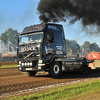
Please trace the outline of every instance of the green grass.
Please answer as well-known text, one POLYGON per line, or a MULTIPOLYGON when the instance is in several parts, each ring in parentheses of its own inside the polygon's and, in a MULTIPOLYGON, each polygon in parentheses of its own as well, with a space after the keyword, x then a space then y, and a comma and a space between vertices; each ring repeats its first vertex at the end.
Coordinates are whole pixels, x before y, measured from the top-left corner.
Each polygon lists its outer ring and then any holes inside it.
POLYGON ((11 98, 5 99, 8 100, 68 100, 73 99, 73 100, 78 98, 93 94, 100 93, 100 80, 96 80, 98 81, 93 81, 79 84, 75 85, 68 86, 62 87, 56 89, 52 89, 48 91, 40 92, 28 95, 29 96, 18 96, 20 97, 16 96, 11 98))
POLYGON ((18 67, 18 65, 1 65, 0 69, 1 68, 7 68, 18 67))
POLYGON ((1 62, 7 63, 10 62, 18 62, 16 61, 0 61, 1 62))
POLYGON ((13 65, 12 64, 10 66, 9 63, 17 63, 15 61, 6 61, 5 63, 4 61, 0 61, 1 67, 0 68, 12 68, 12 67, 18 67, 18 65, 17 64, 13 64, 13 65), (3 65, 3 64, 6 64, 6 65, 3 65), (4 63, 2 64, 2 63, 4 63), (8 65, 7 65, 8 64, 8 65))

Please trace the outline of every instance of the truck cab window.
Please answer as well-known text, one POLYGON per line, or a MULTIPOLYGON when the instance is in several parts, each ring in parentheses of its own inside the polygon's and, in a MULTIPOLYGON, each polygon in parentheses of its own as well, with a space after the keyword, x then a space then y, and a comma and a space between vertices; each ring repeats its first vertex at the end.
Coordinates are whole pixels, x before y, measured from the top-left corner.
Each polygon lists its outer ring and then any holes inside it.
POLYGON ((47 42, 54 42, 54 34, 47 34, 46 38, 47 42))
POLYGON ((19 44, 23 43, 24 41, 24 43, 37 42, 42 42, 43 40, 43 34, 45 33, 41 32, 35 32, 37 33, 33 33, 26 35, 22 35, 20 38, 19 44))

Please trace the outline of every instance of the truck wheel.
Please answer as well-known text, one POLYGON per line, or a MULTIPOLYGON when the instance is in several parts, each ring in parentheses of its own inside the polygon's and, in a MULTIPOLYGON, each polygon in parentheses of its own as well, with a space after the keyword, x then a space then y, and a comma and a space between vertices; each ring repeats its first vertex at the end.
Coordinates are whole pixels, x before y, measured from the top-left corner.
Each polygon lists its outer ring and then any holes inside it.
POLYGON ((36 76, 34 75, 38 72, 33 71, 29 71, 28 74, 28 76, 36 76))
POLYGON ((88 65, 85 63, 83 63, 81 69, 82 74, 87 74, 89 70, 88 65))
POLYGON ((57 78, 61 73, 62 72, 60 63, 58 62, 53 62, 51 66, 50 67, 50 71, 49 72, 50 76, 57 78))

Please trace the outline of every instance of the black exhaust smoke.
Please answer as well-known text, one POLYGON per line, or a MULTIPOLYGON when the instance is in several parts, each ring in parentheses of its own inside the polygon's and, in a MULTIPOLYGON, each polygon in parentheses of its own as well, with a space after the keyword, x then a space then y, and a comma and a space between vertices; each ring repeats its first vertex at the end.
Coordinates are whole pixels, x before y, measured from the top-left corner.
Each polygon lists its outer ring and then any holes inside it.
POLYGON ((70 24, 71 22, 72 24, 77 21, 80 20, 78 21, 82 21, 82 23, 84 26, 91 25, 95 25, 99 26, 100 24, 100 0, 40 0, 39 5, 38 3, 38 7, 37 9, 40 15, 39 18, 42 22, 56 22, 65 21, 66 23, 66 19, 70 20, 70 24))

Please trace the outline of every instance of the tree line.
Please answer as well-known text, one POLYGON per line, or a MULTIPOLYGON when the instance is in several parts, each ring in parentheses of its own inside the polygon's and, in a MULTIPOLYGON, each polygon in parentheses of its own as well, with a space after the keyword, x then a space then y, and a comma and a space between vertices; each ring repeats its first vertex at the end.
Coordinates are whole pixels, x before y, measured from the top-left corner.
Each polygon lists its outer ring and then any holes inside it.
POLYGON ((9 51, 13 51, 11 49, 12 47, 15 52, 17 49, 17 41, 20 33, 18 31, 11 28, 9 28, 3 33, 1 33, 0 38, 1 44, 4 44, 5 46, 11 50, 9 51), (10 47, 8 47, 8 46, 9 46, 10 47))
POLYGON ((66 51, 67 55, 74 54, 75 55, 79 53, 84 54, 90 52, 100 52, 100 47, 96 44, 98 43, 93 42, 95 43, 90 43, 89 41, 85 41, 83 44, 83 45, 80 46, 77 42, 78 41, 66 39, 66 51))
MULTIPOLYGON (((95 42, 93 43, 88 42, 90 41, 85 41, 81 47, 77 42, 78 41, 66 39, 66 51, 67 55, 71 54, 75 54, 74 55, 78 53, 83 53, 96 51, 100 52, 100 48, 95 42)), ((3 33, 1 33, 0 37, 1 43, 3 43, 7 48, 8 44, 12 47, 14 47, 12 48, 16 51, 17 44, 17 40, 19 36, 20 33, 18 31, 11 28, 9 28, 3 33)))

